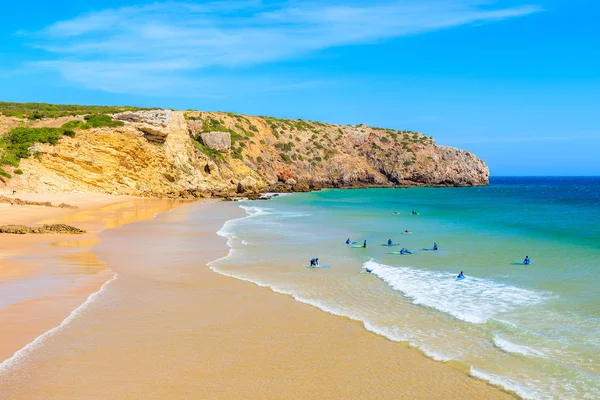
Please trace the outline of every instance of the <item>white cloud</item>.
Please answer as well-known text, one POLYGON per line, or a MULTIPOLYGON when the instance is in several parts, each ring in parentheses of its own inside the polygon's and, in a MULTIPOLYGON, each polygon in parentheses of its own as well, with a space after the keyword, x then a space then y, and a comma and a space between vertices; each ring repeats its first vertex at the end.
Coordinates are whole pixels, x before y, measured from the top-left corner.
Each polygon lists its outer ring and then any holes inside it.
POLYGON ((498 143, 513 143, 546 142, 570 142, 576 140, 600 140, 600 132, 585 132, 576 134, 563 136, 527 136, 525 135, 517 137, 481 137, 459 138, 446 138, 444 141, 454 143, 488 143, 493 144, 498 143))
POLYGON ((55 69, 66 79, 88 88, 138 94, 162 87, 196 87, 210 77, 212 70, 228 71, 276 61, 294 59, 332 47, 375 42, 395 37, 416 34, 469 24, 480 23, 522 16, 540 11, 539 6, 527 5, 503 8, 476 0, 428 0, 356 2, 334 3, 330 0, 315 2, 288 2, 272 4, 249 0, 216 2, 197 5, 188 3, 168 2, 103 10, 83 15, 70 20, 56 22, 33 35, 39 48, 55 55, 55 61, 38 63, 39 67, 55 69))

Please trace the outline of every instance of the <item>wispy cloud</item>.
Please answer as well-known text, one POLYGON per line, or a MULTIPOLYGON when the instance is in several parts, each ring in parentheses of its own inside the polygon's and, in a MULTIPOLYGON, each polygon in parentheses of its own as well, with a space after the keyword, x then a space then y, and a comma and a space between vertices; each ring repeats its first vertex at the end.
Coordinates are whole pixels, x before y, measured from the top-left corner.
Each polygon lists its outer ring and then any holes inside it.
POLYGON ((526 136, 526 135, 515 137, 489 137, 451 138, 446 138, 445 141, 457 144, 474 143, 487 143, 491 144, 512 143, 544 142, 570 142, 576 140, 600 140, 600 132, 584 132, 584 133, 562 136, 526 136))
POLYGON ((35 33, 28 34, 34 41, 36 46, 54 55, 55 60, 36 63, 38 67, 56 70, 68 80, 88 88, 121 93, 146 94, 152 91, 186 87, 201 88, 215 71, 225 73, 261 64, 297 58, 332 47, 377 42, 396 37, 416 34, 470 24, 489 22, 528 15, 542 10, 536 5, 525 5, 501 8, 479 0, 384 0, 369 2, 323 0, 318 2, 305 2, 293 1, 273 3, 249 0, 214 2, 197 5, 189 3, 167 2, 102 10, 79 16, 71 20, 59 21, 35 33))

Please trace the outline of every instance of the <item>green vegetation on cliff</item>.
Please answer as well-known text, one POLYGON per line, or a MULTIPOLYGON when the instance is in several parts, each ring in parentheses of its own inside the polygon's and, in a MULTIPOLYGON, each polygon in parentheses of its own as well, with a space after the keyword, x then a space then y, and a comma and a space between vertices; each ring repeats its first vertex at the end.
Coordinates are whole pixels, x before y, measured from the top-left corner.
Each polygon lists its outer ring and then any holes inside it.
POLYGON ((205 146, 196 140, 193 140, 193 143, 196 148, 206 155, 213 159, 219 160, 220 161, 224 161, 224 157, 223 156, 219 151, 209 148, 205 146))
POLYGON ((110 114, 128 111, 144 110, 142 108, 127 106, 89 106, 61 104, 32 103, 0 102, 0 113, 6 116, 10 116, 20 118, 38 119, 47 118, 55 118, 67 116, 71 116, 91 114, 110 114))
POLYGON ((5 136, 0 139, 0 150, 1 156, 0 161, 0 165, 11 165, 18 168, 21 158, 27 158, 32 155, 28 149, 36 143, 42 143, 57 144, 64 135, 73 137, 76 134, 71 130, 63 128, 28 128, 21 127, 13 129, 5 136))
POLYGON ((124 122, 112 119, 109 115, 103 114, 93 114, 91 115, 87 115, 83 118, 87 121, 76 120, 70 121, 62 125, 62 128, 69 129, 86 129, 104 127, 116 127, 123 126, 124 122))

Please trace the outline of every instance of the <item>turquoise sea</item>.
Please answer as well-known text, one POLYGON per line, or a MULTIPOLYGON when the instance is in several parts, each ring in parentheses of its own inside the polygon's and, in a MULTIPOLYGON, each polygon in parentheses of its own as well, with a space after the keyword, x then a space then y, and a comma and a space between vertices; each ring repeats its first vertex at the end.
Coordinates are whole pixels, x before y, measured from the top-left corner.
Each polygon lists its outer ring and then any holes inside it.
POLYGON ((362 321, 365 328, 394 340, 408 343, 439 361, 453 361, 471 374, 514 391, 526 398, 545 399, 599 399, 600 392, 600 178, 491 178, 490 187, 332 190, 280 196, 271 200, 239 203, 247 212, 247 217, 227 222, 219 233, 229 238, 230 254, 210 265, 218 272, 254 282, 318 307, 328 312, 362 321), (367 239, 368 248, 355 248, 344 243, 348 237, 360 243, 367 239), (314 257, 329 269, 308 269, 309 260, 314 257), (403 247, 413 251, 410 255, 389 254, 403 247), (527 254, 534 263, 528 266, 517 265, 527 254), (468 278, 460 282, 454 278, 462 270, 468 278), (425 250, 435 242, 439 244, 439 251, 425 250), (389 239, 401 246, 381 246, 389 239), (373 273, 360 273, 367 266, 373 273))

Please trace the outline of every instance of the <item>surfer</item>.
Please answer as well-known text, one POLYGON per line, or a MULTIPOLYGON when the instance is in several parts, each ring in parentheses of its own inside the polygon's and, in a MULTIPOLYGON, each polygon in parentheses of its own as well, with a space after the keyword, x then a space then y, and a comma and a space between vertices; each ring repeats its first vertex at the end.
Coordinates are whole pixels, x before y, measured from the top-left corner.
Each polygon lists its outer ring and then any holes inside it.
POLYGON ((392 244, 392 240, 390 239, 389 238, 387 242, 388 246, 391 246, 392 244))
POLYGON ((531 264, 531 261, 528 256, 526 256, 523 262, 524 265, 528 265, 531 264))
POLYGON ((439 250, 438 249, 438 247, 437 243, 434 242, 432 250, 433 249, 435 251, 439 250))
POLYGON ((367 247, 367 242, 365 239, 362 247, 365 248, 367 247))
POLYGON ((367 273, 371 273, 373 270, 368 268, 365 268, 367 273))
POLYGON ((318 266, 318 258, 314 258, 310 260, 310 264, 311 268, 313 266, 318 266))
POLYGON ((403 232, 405 234, 409 234, 410 233, 408 229, 407 229, 403 232))
POLYGON ((465 278, 465 276, 462 270, 457 277, 457 279, 461 279, 465 278))
POLYGON ((348 238, 345 243, 348 244, 352 243, 351 242, 350 238, 348 238))

